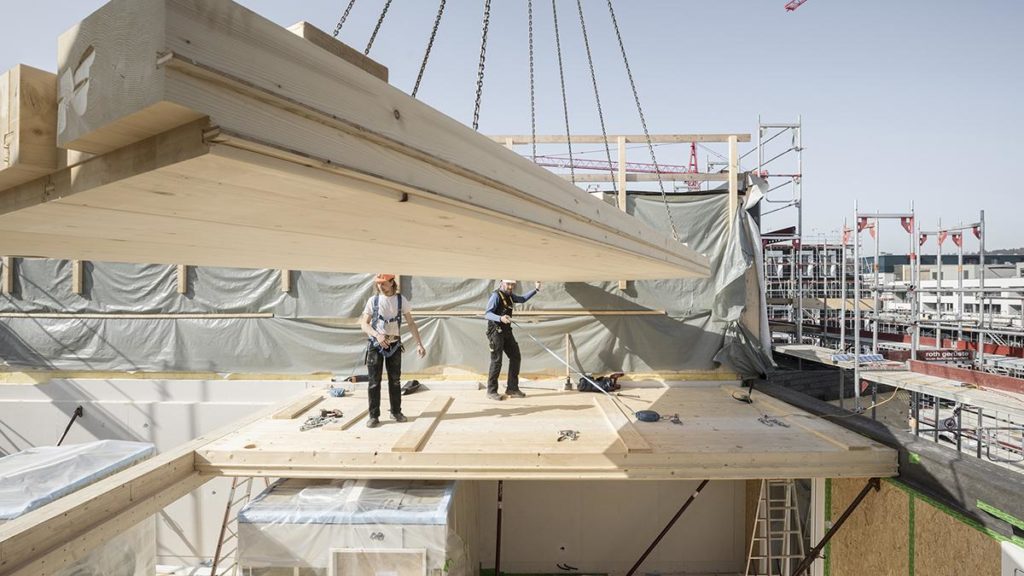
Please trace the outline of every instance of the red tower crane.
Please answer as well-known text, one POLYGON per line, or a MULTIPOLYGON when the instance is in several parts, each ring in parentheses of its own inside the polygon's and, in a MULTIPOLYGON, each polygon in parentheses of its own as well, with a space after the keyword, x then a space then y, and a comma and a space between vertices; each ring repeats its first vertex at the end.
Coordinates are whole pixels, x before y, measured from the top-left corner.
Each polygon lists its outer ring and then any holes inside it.
POLYGON ((785 5, 785 9, 788 11, 794 11, 808 0, 789 0, 785 5))

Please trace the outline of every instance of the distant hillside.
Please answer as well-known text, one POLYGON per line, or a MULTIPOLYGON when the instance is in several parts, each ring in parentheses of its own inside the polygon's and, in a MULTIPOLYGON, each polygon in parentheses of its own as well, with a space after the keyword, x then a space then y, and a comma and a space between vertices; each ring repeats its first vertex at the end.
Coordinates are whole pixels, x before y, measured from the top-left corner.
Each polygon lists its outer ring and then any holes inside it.
POLYGON ((1002 249, 986 250, 986 254, 991 255, 1024 255, 1024 246, 1019 248, 1012 248, 1002 249))

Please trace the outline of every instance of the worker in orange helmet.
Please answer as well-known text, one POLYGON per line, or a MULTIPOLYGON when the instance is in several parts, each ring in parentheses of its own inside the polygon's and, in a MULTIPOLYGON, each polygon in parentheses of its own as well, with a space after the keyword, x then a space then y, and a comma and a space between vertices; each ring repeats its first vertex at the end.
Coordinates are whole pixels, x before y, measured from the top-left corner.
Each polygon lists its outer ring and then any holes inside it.
POLYGON ((401 340, 401 326, 404 319, 417 343, 417 354, 422 358, 426 353, 416 324, 411 314, 412 304, 399 293, 394 274, 377 274, 375 278, 376 294, 367 301, 360 322, 361 329, 369 338, 366 353, 366 364, 368 371, 369 418, 366 425, 371 428, 379 427, 382 375, 386 366, 391 416, 397 422, 406 422, 408 418, 401 412, 401 355, 404 350, 401 340))

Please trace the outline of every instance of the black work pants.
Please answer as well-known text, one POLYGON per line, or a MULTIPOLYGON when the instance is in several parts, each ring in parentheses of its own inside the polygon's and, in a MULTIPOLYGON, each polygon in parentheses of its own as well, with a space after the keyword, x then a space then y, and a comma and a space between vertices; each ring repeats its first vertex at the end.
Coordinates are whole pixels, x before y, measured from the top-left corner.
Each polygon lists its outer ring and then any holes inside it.
POLYGON ((383 371, 386 364, 390 410, 392 414, 401 413, 401 387, 400 383, 402 352, 398 351, 386 358, 371 346, 368 346, 366 357, 366 364, 368 372, 369 417, 380 418, 381 388, 383 371))
POLYGON ((488 393, 498 393, 498 378, 502 369, 503 354, 508 356, 509 363, 506 388, 506 392, 519 391, 519 375, 521 360, 520 348, 513 334, 511 327, 505 326, 500 329, 493 329, 488 332, 488 336, 490 352, 490 362, 487 385, 488 393))

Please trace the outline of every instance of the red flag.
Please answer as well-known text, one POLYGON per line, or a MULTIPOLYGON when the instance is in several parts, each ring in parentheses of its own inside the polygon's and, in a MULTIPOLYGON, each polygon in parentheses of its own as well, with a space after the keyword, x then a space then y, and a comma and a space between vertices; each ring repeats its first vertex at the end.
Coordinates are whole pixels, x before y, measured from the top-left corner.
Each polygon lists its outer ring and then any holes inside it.
POLYGON ((926 243, 928 236, 927 234, 920 234, 919 241, 919 245, 922 246, 926 243))
POLYGON ((862 218, 858 218, 857 225, 857 231, 859 232, 863 230, 867 225, 869 220, 865 217, 860 217, 862 218))
POLYGON ((956 232, 951 234, 951 238, 953 243, 957 246, 960 247, 962 244, 962 233, 956 232))
POLYGON ((844 246, 848 244, 850 239, 851 232, 850 228, 844 226, 842 234, 842 243, 844 246))
POLYGON ((938 242, 940 246, 943 244, 947 236, 947 232, 945 231, 940 231, 938 234, 938 242))
POLYGON ((875 222, 868 226, 870 236, 874 239, 876 236, 876 232, 877 222, 875 222))
POLYGON ((975 236, 980 240, 982 236, 981 230, 980 226, 973 226, 972 230, 975 236))
POLYGON ((913 228, 913 217, 901 217, 901 223, 904 229, 909 233, 911 233, 913 228))

